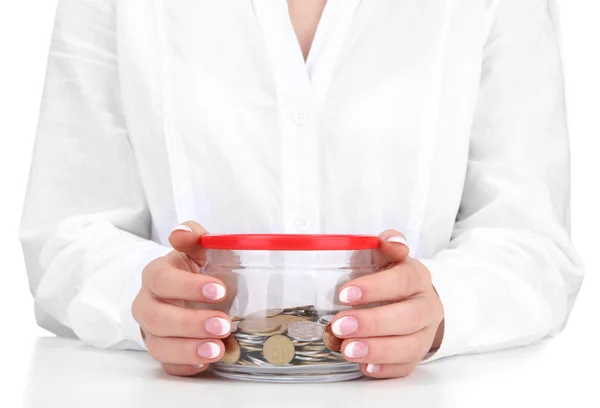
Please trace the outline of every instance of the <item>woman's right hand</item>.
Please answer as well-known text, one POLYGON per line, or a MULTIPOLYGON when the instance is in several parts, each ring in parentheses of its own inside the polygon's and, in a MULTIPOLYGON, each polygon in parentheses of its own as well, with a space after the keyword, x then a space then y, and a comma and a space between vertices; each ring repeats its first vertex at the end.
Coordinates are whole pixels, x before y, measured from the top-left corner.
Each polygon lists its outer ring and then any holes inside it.
POLYGON ((216 303, 225 299, 226 287, 221 280, 198 273, 205 261, 205 251, 199 245, 199 238, 206 233, 203 227, 194 222, 187 222, 173 230, 169 239, 174 251, 149 263, 143 271, 142 287, 132 305, 133 316, 140 326, 149 352, 153 358, 160 362, 167 373, 179 376, 191 376, 206 370, 210 363, 218 361, 223 357, 224 346, 221 340, 230 334, 232 325, 228 315, 222 312, 211 310, 198 310, 182 307, 185 301, 208 303, 216 303))

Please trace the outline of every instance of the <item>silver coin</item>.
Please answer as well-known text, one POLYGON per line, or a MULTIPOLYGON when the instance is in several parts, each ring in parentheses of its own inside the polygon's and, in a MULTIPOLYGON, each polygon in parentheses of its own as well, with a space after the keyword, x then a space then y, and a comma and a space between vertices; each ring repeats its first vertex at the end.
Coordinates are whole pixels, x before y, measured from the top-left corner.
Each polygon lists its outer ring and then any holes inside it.
POLYGON ((240 344, 240 345, 244 351, 249 352, 257 352, 262 350, 262 347, 258 346, 251 346, 240 344))
POLYGON ((295 358, 301 361, 305 361, 316 362, 322 361, 322 359, 321 358, 317 358, 301 356, 296 356, 295 358))
POLYGON ((273 365, 269 363, 248 355, 248 356, 245 357, 255 365, 260 366, 271 366, 273 365))
POLYGON ((297 355, 306 356, 310 356, 312 357, 321 355, 322 356, 329 354, 327 353, 324 354, 322 351, 298 351, 297 349, 296 354, 297 355))
POLYGON ((235 337, 240 340, 243 341, 245 340, 250 341, 262 341, 263 339, 263 337, 259 336, 246 335, 241 333, 235 333, 234 336, 235 337))
POLYGON ((294 339, 301 341, 313 341, 322 340, 323 332, 324 329, 322 325, 316 323, 310 322, 297 322, 288 325, 288 336, 294 339))
POLYGON ((322 324, 326 325, 330 323, 335 317, 335 315, 324 315, 326 316, 321 316, 319 319, 319 323, 322 324))

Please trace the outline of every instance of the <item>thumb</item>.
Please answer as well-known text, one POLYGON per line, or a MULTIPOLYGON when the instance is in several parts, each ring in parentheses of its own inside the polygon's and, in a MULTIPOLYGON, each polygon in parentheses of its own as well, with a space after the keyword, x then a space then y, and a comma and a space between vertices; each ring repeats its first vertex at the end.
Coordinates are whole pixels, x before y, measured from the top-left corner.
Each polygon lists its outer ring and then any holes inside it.
POLYGON ((401 233, 395 230, 387 230, 382 233, 379 236, 381 242, 379 248, 375 253, 375 262, 379 268, 383 268, 390 264, 395 263, 402 262, 409 256, 409 250, 408 243, 405 236, 401 233))
POLYGON ((205 254, 206 250, 201 247, 200 242, 200 237, 208 232, 199 224, 193 221, 187 221, 178 226, 173 229, 169 238, 169 241, 171 245, 176 251, 184 253, 199 265, 202 266, 205 261, 205 254))

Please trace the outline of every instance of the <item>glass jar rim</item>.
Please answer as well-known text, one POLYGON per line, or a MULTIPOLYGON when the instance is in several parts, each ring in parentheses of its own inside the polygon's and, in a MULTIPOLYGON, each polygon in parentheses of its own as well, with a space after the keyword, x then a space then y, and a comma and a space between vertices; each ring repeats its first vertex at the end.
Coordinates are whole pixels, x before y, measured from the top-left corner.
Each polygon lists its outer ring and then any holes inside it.
POLYGON ((380 245, 380 239, 375 236, 363 235, 319 234, 235 234, 213 235, 205 235, 200 238, 200 243, 203 248, 210 249, 233 250, 278 251, 313 251, 362 250, 377 249, 380 245))

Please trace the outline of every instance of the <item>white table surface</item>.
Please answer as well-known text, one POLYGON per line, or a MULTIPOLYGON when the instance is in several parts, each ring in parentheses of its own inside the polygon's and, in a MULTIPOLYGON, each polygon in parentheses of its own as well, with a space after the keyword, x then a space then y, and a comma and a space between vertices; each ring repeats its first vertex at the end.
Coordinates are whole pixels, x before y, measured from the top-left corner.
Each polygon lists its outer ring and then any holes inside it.
POLYGON ((533 346, 486 354, 454 357, 419 366, 409 378, 395 380, 361 380, 342 383, 316 384, 276 384, 254 383, 221 379, 211 374, 189 379, 168 377, 146 353, 97 350, 78 341, 51 337, 36 338, 31 325, 15 311, 15 305, 7 304, 0 309, 4 325, 0 324, 0 345, 2 368, 0 372, 0 408, 107 408, 252 407, 304 408, 381 407, 442 407, 479 408, 486 407, 600 408, 600 354, 599 347, 600 277, 593 268, 586 280, 566 329, 556 337, 533 346))
POLYGON ((176 378, 167 376, 146 353, 96 350, 74 340, 55 338, 38 338, 33 345, 32 357, 27 371, 23 403, 23 407, 99 407, 108 408, 129 407, 357 407, 366 408, 376 406, 405 407, 516 407, 600 407, 600 400, 596 387, 600 386, 600 376, 596 374, 598 359, 597 349, 579 338, 577 330, 567 330, 561 336, 534 346, 487 354, 455 357, 421 366, 408 378, 396 380, 364 380, 325 384, 273 384, 242 382, 222 379, 209 373, 196 378, 176 378))

